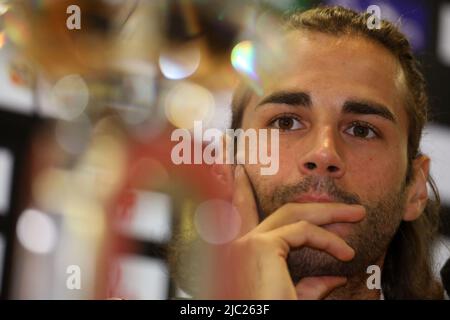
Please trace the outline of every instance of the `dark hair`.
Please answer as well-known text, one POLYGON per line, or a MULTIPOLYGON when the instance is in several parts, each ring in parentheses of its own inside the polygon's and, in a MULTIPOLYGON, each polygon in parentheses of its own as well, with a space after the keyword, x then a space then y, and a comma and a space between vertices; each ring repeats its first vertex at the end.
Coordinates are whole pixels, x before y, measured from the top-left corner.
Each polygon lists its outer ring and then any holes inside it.
MULTIPOLYGON (((419 145, 423 127, 427 121, 429 107, 425 80, 420 70, 418 62, 413 55, 411 47, 406 37, 399 31, 395 25, 385 20, 381 20, 380 28, 369 29, 366 23, 371 14, 365 13, 360 13, 341 7, 320 7, 301 12, 301 11, 292 12, 287 15, 285 25, 287 30, 297 30, 319 32, 336 36, 351 35, 361 36, 385 47, 398 59, 403 70, 407 91, 406 104, 408 119, 408 168, 405 180, 408 185, 412 179, 412 161, 420 155, 419 145)), ((382 279, 383 295, 388 299, 435 299, 443 297, 443 291, 440 285, 433 277, 431 266, 431 250, 438 228, 440 200, 436 186, 430 176, 428 182, 434 195, 434 199, 429 199, 423 214, 417 220, 408 222, 402 221, 388 248, 383 268, 382 279)), ((240 128, 244 109, 252 97, 252 90, 244 84, 240 84, 235 92, 232 103, 232 129, 240 128)))

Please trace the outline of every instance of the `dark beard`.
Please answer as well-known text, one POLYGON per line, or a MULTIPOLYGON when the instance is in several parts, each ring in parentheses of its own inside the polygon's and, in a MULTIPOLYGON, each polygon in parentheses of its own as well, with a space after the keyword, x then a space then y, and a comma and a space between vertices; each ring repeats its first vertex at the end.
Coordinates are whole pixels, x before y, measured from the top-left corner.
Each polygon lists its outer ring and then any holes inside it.
POLYGON ((255 191, 261 220, 262 220, 281 206, 289 202, 293 202, 294 198, 304 193, 312 191, 326 193, 337 202, 363 205, 366 209, 366 216, 364 220, 353 225, 350 235, 344 239, 356 252, 355 256, 350 262, 344 262, 337 259, 325 252, 307 247, 296 249, 291 249, 287 259, 288 266, 292 279, 296 284, 302 277, 332 275, 348 277, 364 273, 369 265, 376 264, 384 254, 401 221, 405 203, 405 184, 401 187, 399 191, 391 194, 375 202, 363 202, 357 194, 347 192, 337 187, 333 179, 328 177, 308 176, 298 184, 278 187, 271 196, 265 197, 255 191))

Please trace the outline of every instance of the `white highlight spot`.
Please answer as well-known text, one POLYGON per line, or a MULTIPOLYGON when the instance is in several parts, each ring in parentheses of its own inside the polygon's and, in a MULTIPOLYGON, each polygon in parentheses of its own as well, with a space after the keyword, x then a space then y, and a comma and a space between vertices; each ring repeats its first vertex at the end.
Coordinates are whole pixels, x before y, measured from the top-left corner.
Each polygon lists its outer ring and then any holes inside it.
POLYGON ((9 210, 10 194, 11 186, 12 180, 11 182, 13 167, 13 156, 8 150, 4 149, 0 149, 0 215, 4 214, 5 212, 9 210))
POLYGON ((34 253, 41 254, 46 254, 51 252, 55 248, 57 237, 57 230, 54 221, 46 214, 34 209, 26 209, 19 218, 17 226, 17 236, 21 244, 28 250, 34 253))
POLYGON ((450 31, 449 33, 450 27, 450 3, 443 3, 439 10, 438 32, 438 36, 437 53, 442 62, 447 65, 450 65, 450 31))
MULTIPOLYGON (((421 147, 422 152, 429 156, 431 160, 431 165, 430 167, 431 175, 434 179, 438 187, 442 202, 446 205, 450 205, 450 170, 448 170, 448 159, 450 159, 450 131, 447 127, 435 125, 428 125, 425 129, 423 134, 420 149, 421 147)), ((432 197, 431 188, 428 188, 429 194, 432 197)))
POLYGON ((192 46, 179 50, 175 50, 164 52, 160 55, 159 61, 159 65, 162 72, 166 78, 174 80, 183 79, 188 77, 192 75, 198 69, 200 62, 201 57, 200 50, 196 47, 192 46))

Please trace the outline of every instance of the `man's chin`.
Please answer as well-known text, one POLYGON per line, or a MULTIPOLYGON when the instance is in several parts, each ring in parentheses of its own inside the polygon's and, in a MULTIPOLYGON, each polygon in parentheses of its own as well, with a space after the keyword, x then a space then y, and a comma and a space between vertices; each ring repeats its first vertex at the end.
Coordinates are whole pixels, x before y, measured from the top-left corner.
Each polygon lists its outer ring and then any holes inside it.
POLYGON ((294 283, 296 283, 302 278, 316 276, 337 276, 350 277, 365 272, 366 263, 356 256, 353 260, 346 262, 341 261, 325 252, 314 249, 303 247, 303 248, 292 250, 289 254, 287 261, 289 270, 294 283))

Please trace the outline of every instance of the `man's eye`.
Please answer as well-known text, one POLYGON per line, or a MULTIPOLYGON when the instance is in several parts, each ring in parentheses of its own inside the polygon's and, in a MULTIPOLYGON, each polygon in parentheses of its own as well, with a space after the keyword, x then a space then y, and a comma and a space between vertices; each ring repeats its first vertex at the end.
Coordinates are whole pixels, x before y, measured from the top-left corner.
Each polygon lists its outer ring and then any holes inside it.
POLYGON ((276 119, 271 122, 271 126, 272 126, 277 129, 282 130, 297 130, 303 128, 303 126, 299 120, 291 116, 284 116, 276 119))
POLYGON ((369 125, 367 124, 356 123, 352 123, 352 124, 345 132, 349 134, 359 138, 370 139, 375 138, 378 136, 374 129, 369 125))

